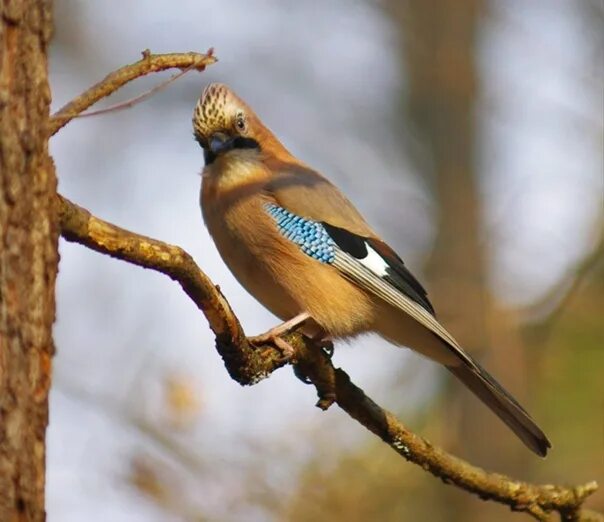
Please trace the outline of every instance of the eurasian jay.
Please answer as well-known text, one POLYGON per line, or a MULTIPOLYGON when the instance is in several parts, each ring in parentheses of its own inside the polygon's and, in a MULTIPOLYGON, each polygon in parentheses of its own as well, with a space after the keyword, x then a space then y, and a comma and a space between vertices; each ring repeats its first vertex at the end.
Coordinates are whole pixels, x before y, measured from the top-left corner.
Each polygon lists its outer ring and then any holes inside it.
POLYGON ((275 336, 297 326, 313 337, 336 339, 347 338, 366 332, 375 332, 396 345, 410 348, 443 365, 475 394, 535 453, 544 457, 551 445, 544 433, 512 396, 469 355, 437 320, 425 290, 396 253, 377 235, 347 198, 329 181, 293 156, 245 103, 224 84, 210 84, 203 92, 195 107, 193 119, 194 136, 204 150, 205 166, 202 175, 201 203, 203 218, 223 260, 244 288, 269 310, 285 322, 270 332, 275 336))

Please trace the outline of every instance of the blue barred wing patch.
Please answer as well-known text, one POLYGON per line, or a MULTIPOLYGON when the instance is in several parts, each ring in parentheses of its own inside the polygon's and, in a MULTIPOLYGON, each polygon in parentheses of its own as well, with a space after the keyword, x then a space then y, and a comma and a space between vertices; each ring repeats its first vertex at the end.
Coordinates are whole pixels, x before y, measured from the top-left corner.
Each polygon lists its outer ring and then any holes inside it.
POLYGON ((318 222, 300 217, 277 205, 272 203, 266 203, 264 206, 267 212, 274 220, 280 233, 287 239, 297 244, 303 252, 316 260, 326 264, 334 264, 336 244, 327 232, 322 224, 318 222))

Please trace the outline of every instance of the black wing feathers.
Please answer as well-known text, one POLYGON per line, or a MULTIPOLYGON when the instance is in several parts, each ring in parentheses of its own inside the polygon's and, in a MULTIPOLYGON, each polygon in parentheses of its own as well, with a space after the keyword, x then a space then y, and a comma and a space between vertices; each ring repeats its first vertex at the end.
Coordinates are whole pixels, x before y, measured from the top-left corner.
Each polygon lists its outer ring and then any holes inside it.
POLYGON ((342 228, 322 222, 324 228, 340 249, 358 259, 364 259, 368 254, 368 247, 375 251, 383 260, 387 266, 385 270, 386 274, 382 278, 434 315, 434 310, 427 297, 427 293, 423 287, 407 268, 401 258, 385 243, 377 239, 360 236, 342 228))
POLYGON ((367 256, 368 252, 366 244, 367 238, 358 235, 348 231, 346 229, 331 225, 325 222, 321 222, 321 223, 329 235, 338 246, 341 249, 358 259, 362 259, 367 256))
POLYGON ((384 278, 410 297, 433 315, 435 314, 434 309, 427 296, 427 292, 421 284, 408 269, 400 257, 385 243, 377 239, 369 238, 367 242, 384 260, 388 265, 388 276, 384 278))

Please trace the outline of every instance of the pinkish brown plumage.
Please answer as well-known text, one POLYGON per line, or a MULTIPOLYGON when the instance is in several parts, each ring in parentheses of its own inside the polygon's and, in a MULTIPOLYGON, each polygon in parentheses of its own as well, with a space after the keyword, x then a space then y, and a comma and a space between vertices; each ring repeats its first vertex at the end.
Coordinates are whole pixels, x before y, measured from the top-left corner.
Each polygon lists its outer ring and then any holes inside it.
POLYGON ((336 339, 349 338, 364 332, 376 332, 396 345, 409 347, 443 365, 457 377, 506 423, 531 450, 544 457, 551 443, 522 407, 483 369, 467 354, 436 319, 425 291, 394 251, 380 239, 348 199, 326 179, 290 154, 245 102, 223 84, 212 84, 204 90, 194 110, 193 123, 195 137, 203 148, 206 164, 203 173, 201 203, 204 220, 224 261, 242 285, 263 305, 284 321, 300 316, 307 333, 336 339))

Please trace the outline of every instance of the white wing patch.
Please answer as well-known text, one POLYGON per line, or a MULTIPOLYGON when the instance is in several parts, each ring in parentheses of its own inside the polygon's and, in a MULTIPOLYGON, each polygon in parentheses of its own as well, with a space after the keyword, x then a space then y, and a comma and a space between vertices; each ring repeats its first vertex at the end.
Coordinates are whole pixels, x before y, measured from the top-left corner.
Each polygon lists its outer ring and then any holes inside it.
POLYGON ((366 243, 365 244, 368 253, 366 257, 358 260, 358 261, 374 273, 380 277, 384 277, 387 275, 387 271, 388 265, 382 257, 366 243))
POLYGON ((427 310, 390 284, 363 263, 364 260, 360 260, 338 249, 335 256, 334 266, 354 282, 371 293, 379 297, 388 303, 406 313, 435 334, 452 347, 456 354, 469 364, 474 364, 452 336, 427 310))

